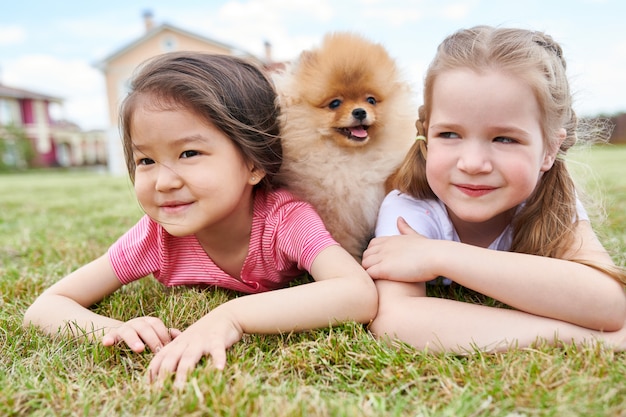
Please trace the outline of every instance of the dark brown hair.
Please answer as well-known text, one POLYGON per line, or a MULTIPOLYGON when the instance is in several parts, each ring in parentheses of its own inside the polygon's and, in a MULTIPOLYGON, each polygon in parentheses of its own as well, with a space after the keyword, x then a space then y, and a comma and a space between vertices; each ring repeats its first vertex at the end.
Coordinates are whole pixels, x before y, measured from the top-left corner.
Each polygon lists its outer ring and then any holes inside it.
POLYGON ((131 180, 134 181, 135 163, 133 158, 131 130, 133 116, 139 97, 149 95, 152 105, 162 109, 184 108, 207 120, 219 129, 235 143, 242 153, 244 158, 266 174, 258 186, 267 189, 272 188, 272 178, 279 170, 282 160, 282 152, 278 121, 279 109, 274 88, 268 77, 251 62, 232 56, 191 52, 175 52, 157 56, 143 64, 132 81, 130 91, 121 106, 120 119, 126 163, 131 180))

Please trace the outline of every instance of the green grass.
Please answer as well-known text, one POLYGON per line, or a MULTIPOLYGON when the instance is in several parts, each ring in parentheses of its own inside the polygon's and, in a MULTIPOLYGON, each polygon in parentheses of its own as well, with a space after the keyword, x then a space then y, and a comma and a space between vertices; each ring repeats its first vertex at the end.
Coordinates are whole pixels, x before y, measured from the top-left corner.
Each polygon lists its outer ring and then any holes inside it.
MULTIPOLYGON (((65 338, 50 338, 21 326, 23 312, 41 291, 64 275, 99 255, 142 215, 127 179, 86 172, 40 172, 0 177, 0 415, 110 416, 115 415, 160 416, 164 415, 371 416, 626 416, 626 355, 591 346, 555 348, 544 346, 501 354, 477 354, 465 357, 425 354, 400 344, 388 345, 374 341, 361 325, 347 324, 335 328, 288 335, 248 335, 228 351, 228 367, 222 372, 212 369, 208 360, 201 363, 191 376, 185 390, 153 389, 144 380, 151 354, 135 354, 124 348, 115 349, 65 338)), ((216 305, 235 295, 227 291, 204 291, 182 288, 166 290, 150 278, 125 287, 95 307, 98 311, 124 320, 140 314, 154 314, 182 329, 216 305)), ((615 251, 616 262, 625 265, 626 191, 626 148, 609 147, 575 153, 574 159, 589 165, 597 172, 593 178, 580 164, 572 164, 577 177, 586 180, 592 198, 605 194, 606 221, 595 223, 606 245, 615 251)))

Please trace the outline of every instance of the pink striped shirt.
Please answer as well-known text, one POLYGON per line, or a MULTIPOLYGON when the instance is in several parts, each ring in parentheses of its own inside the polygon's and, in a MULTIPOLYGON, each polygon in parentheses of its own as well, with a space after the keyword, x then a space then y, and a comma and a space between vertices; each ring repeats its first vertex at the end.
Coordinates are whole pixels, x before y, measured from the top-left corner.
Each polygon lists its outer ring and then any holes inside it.
POLYGON ((326 247, 336 244, 312 206, 299 200, 286 190, 276 190, 268 193, 257 192, 254 203, 252 227, 248 254, 244 262, 239 279, 232 277, 219 268, 208 256, 194 235, 183 237, 175 237, 166 232, 161 226, 146 215, 110 247, 108 253, 111 264, 120 281, 125 284, 152 274, 158 280, 166 286, 187 285, 213 285, 247 293, 256 293, 284 287, 293 279, 301 275, 304 270, 309 271, 316 256, 326 247))

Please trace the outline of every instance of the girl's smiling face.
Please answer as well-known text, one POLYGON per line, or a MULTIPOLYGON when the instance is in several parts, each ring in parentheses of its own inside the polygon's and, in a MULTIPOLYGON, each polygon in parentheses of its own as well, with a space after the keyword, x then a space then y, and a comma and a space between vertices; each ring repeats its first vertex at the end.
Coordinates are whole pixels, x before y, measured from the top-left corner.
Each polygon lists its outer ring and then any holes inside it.
POLYGON ((146 213, 165 228, 171 235, 180 236, 207 233, 220 233, 228 230, 229 225, 245 222, 251 216, 252 188, 264 176, 248 163, 231 139, 213 125, 184 108, 174 107, 164 110, 151 105, 149 96, 140 98, 132 118, 131 134, 134 160, 136 165, 134 185, 138 200, 146 213))
POLYGON ((433 85, 431 111, 427 121, 428 131, 428 151, 426 161, 426 172, 429 185, 433 191, 445 204, 458 232, 480 224, 489 225, 485 233, 496 236, 509 224, 516 207, 530 196, 543 172, 550 168, 554 160, 553 154, 546 151, 542 132, 540 108, 531 88, 520 78, 495 70, 487 70, 480 73, 466 69, 446 71, 439 75, 433 85))

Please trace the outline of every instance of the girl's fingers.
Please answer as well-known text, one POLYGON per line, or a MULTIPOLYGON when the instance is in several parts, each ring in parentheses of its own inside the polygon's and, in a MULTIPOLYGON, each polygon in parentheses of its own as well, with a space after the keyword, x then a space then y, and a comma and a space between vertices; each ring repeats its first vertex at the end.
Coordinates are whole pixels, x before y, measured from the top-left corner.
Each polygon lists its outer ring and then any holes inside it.
POLYGON ((194 352, 186 352, 179 361, 175 373, 174 386, 179 389, 184 387, 187 381, 188 376, 193 370, 200 361, 204 355, 199 350, 194 352))
POLYGON ((213 349, 210 353, 212 360, 213 366, 219 370, 223 370, 226 364, 226 351, 225 347, 215 347, 217 348, 213 349))
POLYGON ((169 328, 169 332, 171 339, 173 339, 180 335, 183 332, 175 328, 169 328))
POLYGON ((112 346, 123 341, 133 352, 140 353, 145 350, 145 344, 139 336, 133 329, 124 326, 113 330, 103 336, 102 341, 103 346, 112 346))
POLYGON ((189 375, 205 355, 211 356, 214 367, 221 370, 224 369, 226 362, 226 346, 215 344, 205 351, 200 347, 195 347, 185 344, 175 345, 177 344, 171 344, 155 355, 148 368, 148 372, 147 377, 149 382, 155 384, 159 387, 163 385, 164 381, 174 375, 174 384, 177 388, 181 388, 185 385, 189 375))
POLYGON ((417 234, 417 233, 406 221, 403 217, 398 217, 397 224, 398 229, 399 231, 402 235, 413 234, 417 234))
POLYGON ((174 336, 172 336, 171 331, 159 318, 149 317, 142 321, 138 331, 139 335, 143 341, 147 344, 151 351, 156 353, 164 346, 171 342, 174 336))
POLYGON ((103 345, 108 347, 111 346, 115 345, 118 341, 114 336, 109 333, 108 333, 102 337, 101 341, 103 345))
POLYGON ((103 345, 110 346, 123 341, 129 348, 135 352, 139 353, 144 351, 146 346, 153 352, 158 352, 162 347, 171 342, 174 337, 178 336, 181 332, 177 329, 171 329, 165 326, 160 319, 152 317, 141 317, 127 322, 118 328, 111 331, 102 338, 103 345))

